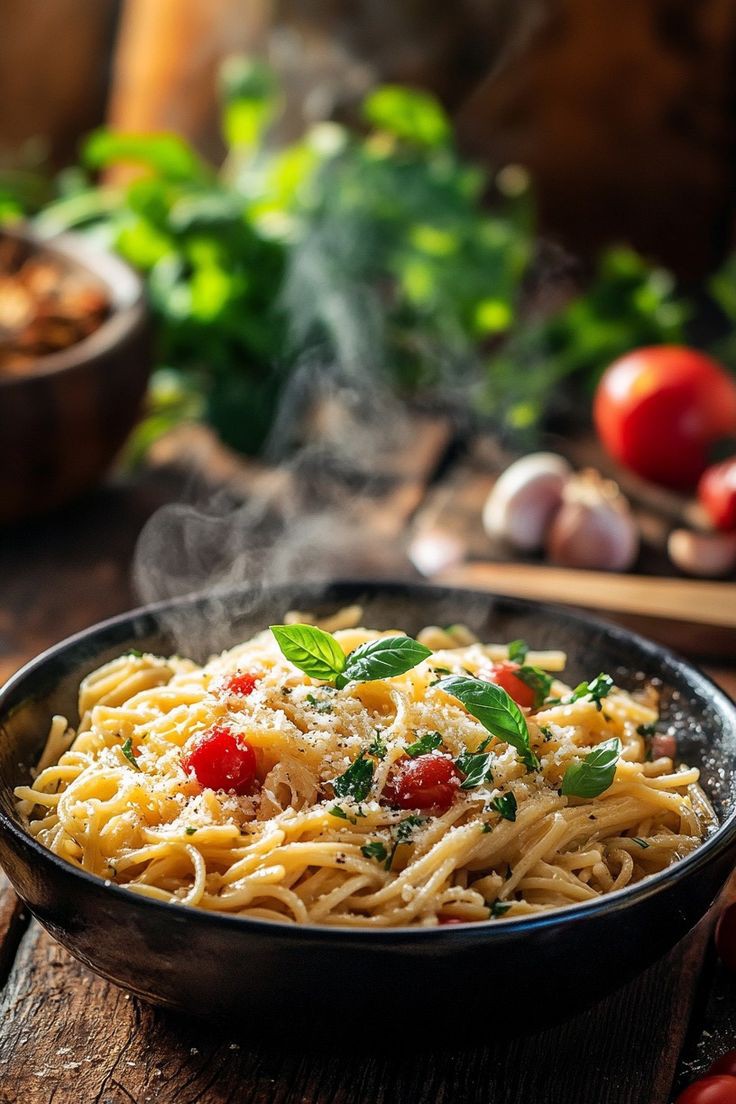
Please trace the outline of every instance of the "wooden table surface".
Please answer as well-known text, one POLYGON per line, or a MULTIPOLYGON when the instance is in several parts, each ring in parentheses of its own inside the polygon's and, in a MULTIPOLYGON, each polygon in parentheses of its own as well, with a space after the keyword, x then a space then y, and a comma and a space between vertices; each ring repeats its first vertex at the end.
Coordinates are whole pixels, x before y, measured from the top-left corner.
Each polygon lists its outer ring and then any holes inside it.
MULTIPOLYGON (((7 884, 0 882, 0 1104, 175 1104, 253 1102, 259 1104, 545 1104, 669 1104, 675 1092, 719 1054, 736 1046, 736 981, 725 974, 712 953, 712 914, 664 959, 639 978, 585 1014, 544 1033, 509 1043, 494 1042, 493 1001, 489 1001, 488 1046, 446 1051, 440 1047, 441 1019, 431 1018, 437 1029, 426 1051, 388 1049, 377 1035, 362 1033, 357 1052, 297 1048, 278 1039, 255 1040, 249 1023, 218 1031, 154 1009, 100 979, 66 953, 22 910, 7 884)), ((191 471, 184 476, 163 450, 158 463, 135 477, 117 478, 64 513, 0 534, 0 676, 5 677, 46 645, 135 603, 129 567, 143 522, 162 504, 191 491, 191 471)), ((362 521, 399 540, 408 526, 420 533, 428 517, 436 527, 443 495, 457 511, 457 495, 447 492, 454 475, 438 465, 446 443, 439 432, 426 446, 424 459, 396 485, 382 485, 362 521)), ((208 457, 209 470, 252 488, 265 474, 229 472, 227 457, 208 457)), ((711 671, 732 694, 736 694, 736 674, 722 654, 711 671)), ((399 1022, 407 1012, 407 999, 390 993, 399 1022)))

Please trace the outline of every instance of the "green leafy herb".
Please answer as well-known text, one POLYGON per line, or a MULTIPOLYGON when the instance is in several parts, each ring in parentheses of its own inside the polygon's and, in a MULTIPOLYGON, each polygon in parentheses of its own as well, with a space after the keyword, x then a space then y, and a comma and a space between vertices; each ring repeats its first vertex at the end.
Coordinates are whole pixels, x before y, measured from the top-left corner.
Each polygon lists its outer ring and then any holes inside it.
POLYGON ((491 824, 487 822, 483 822, 481 829, 482 833, 486 834, 491 832, 492 828, 491 824))
POLYGON ((432 654, 431 650, 410 637, 402 636, 391 636, 369 641, 359 647, 349 654, 344 667, 335 679, 336 687, 342 688, 352 681, 365 682, 394 677, 405 673, 427 658, 432 654))
POLYGON ((545 701, 548 695, 552 685, 552 677, 540 668, 535 666, 523 665, 514 674, 533 690, 534 694, 534 708, 539 708, 545 701))
POLYGON ((443 742, 443 738, 441 734, 435 731, 426 733, 414 742, 406 746, 405 753, 412 758, 415 758, 427 754, 440 747, 443 742))
POLYGON ((613 781, 622 748, 621 741, 616 737, 598 745, 590 751, 583 761, 568 767, 563 778, 562 787, 562 795, 575 796, 583 798, 595 798, 609 788, 613 781))
POLYGON ((366 750, 367 754, 381 760, 385 757, 387 750, 387 746, 384 740, 380 729, 376 729, 374 737, 366 750))
POLYGON ((333 704, 327 700, 321 700, 310 694, 306 694, 306 701, 314 708, 316 712, 323 714, 328 714, 333 712, 333 704))
POLYGON ((381 863, 387 859, 388 852, 383 842, 379 841, 372 841, 360 847, 362 854, 367 858, 372 858, 381 863))
POLYGON ((528 644, 522 638, 509 643, 508 648, 508 659, 513 662, 524 664, 529 650, 528 644))
POLYGON ((328 810, 329 814, 338 818, 346 820, 349 820, 348 814, 339 806, 335 805, 328 810))
POLYGON ((122 745, 121 749, 122 753, 135 769, 139 771, 141 770, 133 752, 131 737, 128 737, 122 745))
POLYGON ((271 630, 275 637, 281 651, 288 660, 310 677, 324 681, 333 681, 346 665, 346 656, 336 639, 329 633, 315 626, 302 624, 292 625, 272 625, 271 630))
POLYGON ((390 871, 397 848, 400 844, 409 842, 413 835, 415 829, 425 823, 427 818, 414 814, 407 817, 397 824, 392 826, 391 831, 394 841, 393 846, 385 862, 385 869, 390 871))
POLYGON ((197 828, 193 827, 186 827, 185 829, 185 833, 187 836, 191 836, 195 834, 197 832, 197 828))
POLYGON ((373 779, 374 765, 372 761, 366 757, 366 752, 361 752, 351 765, 344 773, 333 780, 332 784, 335 795, 340 798, 349 798, 357 802, 365 800, 370 791, 373 779))
POLYGON ((443 666, 435 666, 433 669, 435 675, 448 675, 452 674, 451 669, 443 666))
POLYGON ((509 792, 503 795, 498 796, 492 799, 490 803, 490 807, 501 815, 502 818, 513 822, 516 820, 517 802, 514 794, 509 792))
POLYGON ((480 785, 492 776, 492 757, 491 753, 478 752, 472 753, 466 752, 457 757, 455 763, 460 772, 465 775, 461 785, 461 789, 468 790, 480 785))
POLYGON ((636 733, 645 738, 652 738, 656 733, 656 724, 641 724, 637 726, 636 733))
POLYGON ((599 711, 602 709, 602 699, 606 697, 610 692, 614 685, 613 680, 609 675, 602 673, 589 682, 583 682, 578 685, 566 700, 568 704, 585 697, 589 696, 596 706, 599 711))
POLYGON ((647 841, 639 837, 632 837, 632 841, 634 842, 643 849, 647 849, 650 845, 647 841))
POLYGON ((492 734, 515 748, 529 770, 538 768, 539 763, 530 746, 528 728, 523 714, 511 697, 500 686, 470 677, 452 676, 439 681, 438 688, 457 698, 474 717, 492 734))
POLYGON ((493 918, 498 918, 503 916, 512 907, 510 902, 494 901, 490 907, 490 916, 493 918))
POLYGON ((541 726, 540 731, 543 736, 545 740, 553 739, 553 734, 549 726, 541 726))
POLYGON ((142 658, 144 654, 143 652, 137 649, 132 648, 127 650, 124 654, 131 657, 136 658, 142 658))

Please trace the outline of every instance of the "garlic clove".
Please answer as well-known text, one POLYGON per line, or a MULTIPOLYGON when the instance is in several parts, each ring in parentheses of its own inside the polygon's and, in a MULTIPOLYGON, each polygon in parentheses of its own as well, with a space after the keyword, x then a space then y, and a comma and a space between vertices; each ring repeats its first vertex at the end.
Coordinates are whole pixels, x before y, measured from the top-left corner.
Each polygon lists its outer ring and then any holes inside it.
POLYGON ((613 481, 604 479, 594 469, 589 469, 569 479, 563 490, 561 505, 552 522, 547 537, 547 554, 550 561, 561 566, 614 571, 624 571, 631 567, 638 554, 640 539, 638 528, 627 501, 613 481))
POLYGON ((668 553, 673 564, 685 573, 695 576, 717 578, 727 575, 736 568, 736 533, 697 532, 684 529, 674 529, 668 538, 668 553))
POLYGON ((547 529, 561 501, 563 487, 571 474, 571 467, 563 457, 550 452, 541 452, 528 455, 511 464, 500 476, 489 495, 484 507, 482 517, 484 527, 489 536, 507 541, 521 551, 533 551, 542 547, 547 529))

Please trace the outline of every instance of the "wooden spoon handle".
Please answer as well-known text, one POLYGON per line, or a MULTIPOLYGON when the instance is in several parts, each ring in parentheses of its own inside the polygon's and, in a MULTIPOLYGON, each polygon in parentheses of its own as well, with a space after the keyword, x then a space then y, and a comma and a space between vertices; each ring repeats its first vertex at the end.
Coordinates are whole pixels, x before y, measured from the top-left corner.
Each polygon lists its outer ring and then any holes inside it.
POLYGON ((700 624, 736 628, 736 584, 664 577, 627 575, 526 564, 472 562, 450 568, 435 577, 433 581, 469 588, 492 591, 503 595, 549 601, 620 613, 641 615, 700 624))

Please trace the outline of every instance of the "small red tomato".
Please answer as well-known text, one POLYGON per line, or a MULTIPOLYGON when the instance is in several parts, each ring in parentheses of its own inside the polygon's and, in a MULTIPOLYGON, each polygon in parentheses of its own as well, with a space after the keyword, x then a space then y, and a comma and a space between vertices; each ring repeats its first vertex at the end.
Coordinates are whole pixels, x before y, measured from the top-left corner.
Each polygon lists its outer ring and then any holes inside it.
POLYGON ((237 674, 230 677, 225 684, 225 689, 229 692, 241 696, 247 696, 252 693, 260 677, 247 673, 245 674, 237 674))
POLYGON ((433 753, 412 759, 403 764, 392 788, 392 800, 402 808, 411 809, 434 809, 445 811, 450 807, 460 785, 461 776, 452 760, 446 755, 433 753))
POLYGON ((491 672, 488 676, 488 680, 499 686, 519 705, 526 708, 532 708, 535 703, 535 691, 520 678, 517 673, 520 668, 519 664, 507 660, 494 665, 491 672))
POLYGON ((736 903, 727 906, 721 913, 716 926, 715 937, 716 949, 721 960, 729 971, 736 973, 736 903))
POLYGON ((201 785, 216 790, 224 790, 241 794, 248 792, 256 774, 256 755, 251 745, 242 740, 226 727, 215 726, 195 739, 192 749, 181 761, 186 773, 194 776, 201 785))
POLYGON ((693 487, 707 465, 709 450, 715 442, 736 432, 736 381, 715 361, 699 352, 681 346, 659 346, 639 349, 615 361, 605 372, 597 388, 594 403, 594 421, 602 443, 613 458, 642 477, 667 486, 685 489, 693 487))
POLYGON ((736 1077, 724 1075, 708 1076, 688 1086, 676 1099, 676 1104, 736 1104, 736 1077))
POLYGON ((697 491, 699 500, 714 525, 720 530, 727 531, 736 529, 736 455, 722 462, 707 468, 700 480, 697 491))
POLYGON ((716 1060, 711 1066, 708 1072, 708 1076, 718 1074, 736 1077, 736 1051, 729 1051, 716 1060))

